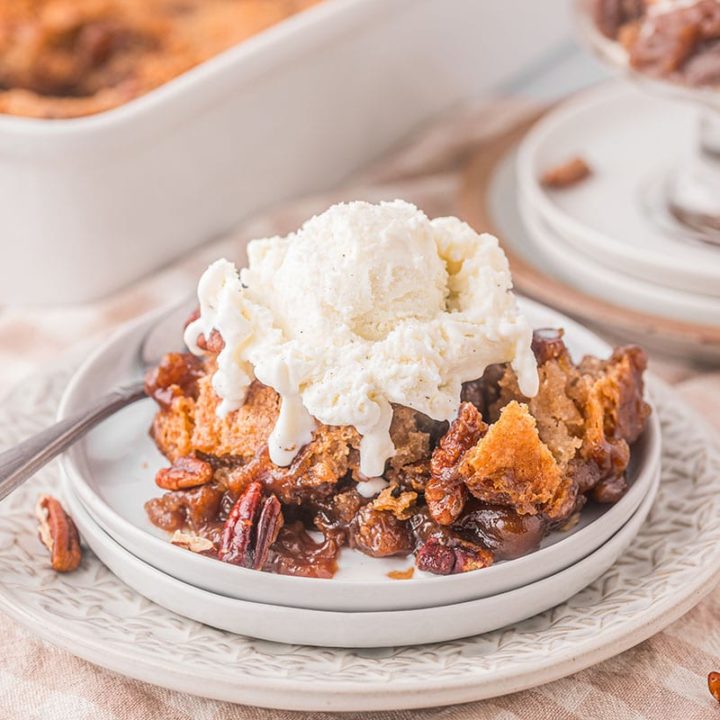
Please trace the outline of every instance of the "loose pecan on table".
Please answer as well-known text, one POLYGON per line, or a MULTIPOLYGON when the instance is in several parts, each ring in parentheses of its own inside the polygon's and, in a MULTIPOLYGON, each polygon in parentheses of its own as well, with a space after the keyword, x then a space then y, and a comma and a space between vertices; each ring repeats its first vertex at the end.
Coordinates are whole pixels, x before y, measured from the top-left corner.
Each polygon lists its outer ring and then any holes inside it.
POLYGON ((707 680, 708 688, 713 697, 720 703, 720 672, 709 672, 707 680))
POLYGON ((78 532, 73 520, 68 516, 57 499, 48 495, 43 495, 38 498, 35 510, 39 523, 39 538, 51 553, 51 567, 58 572, 69 572, 75 570, 81 563, 81 551, 78 532))
POLYGON ((273 495, 265 496, 263 483, 252 481, 234 504, 224 526, 218 558, 223 561, 255 569, 261 569, 267 560, 270 548, 275 541, 284 523, 280 501, 273 495))

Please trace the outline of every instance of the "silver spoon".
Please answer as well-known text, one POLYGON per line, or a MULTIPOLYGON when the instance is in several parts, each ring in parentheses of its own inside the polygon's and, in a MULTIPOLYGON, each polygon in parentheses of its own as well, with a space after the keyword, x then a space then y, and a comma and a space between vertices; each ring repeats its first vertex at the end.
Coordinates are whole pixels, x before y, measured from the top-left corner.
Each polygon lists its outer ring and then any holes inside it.
POLYGON ((138 352, 138 380, 118 388, 99 399, 86 410, 59 422, 0 454, 0 501, 50 461, 68 448, 95 426, 119 410, 145 397, 142 378, 146 370, 158 364, 163 355, 180 347, 180 329, 197 302, 186 300, 166 312, 152 325, 143 339, 138 352))

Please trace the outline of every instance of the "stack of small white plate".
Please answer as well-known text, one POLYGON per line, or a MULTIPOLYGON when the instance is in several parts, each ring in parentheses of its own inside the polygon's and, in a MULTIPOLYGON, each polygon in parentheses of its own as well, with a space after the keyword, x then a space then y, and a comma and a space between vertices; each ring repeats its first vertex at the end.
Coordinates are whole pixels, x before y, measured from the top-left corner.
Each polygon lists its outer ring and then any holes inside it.
MULTIPOLYGON (((387 572, 412 567, 414 558, 375 559, 344 548, 339 571, 334 579, 312 579, 263 573, 228 564, 176 547, 147 520, 142 504, 163 492, 153 484, 155 471, 166 463, 147 434, 156 407, 149 399, 125 409, 94 430, 63 458, 65 500, 87 544, 120 579, 154 602, 181 615, 224 630, 279 642, 341 647, 370 647, 416 644, 454 639, 493 630, 529 617, 565 601, 605 572, 630 544, 649 512, 660 478, 660 428, 655 414, 633 450, 629 492, 615 506, 587 506, 575 528, 550 534, 536 553, 478 571, 444 577, 417 572, 408 580, 391 579, 387 572)), ((59 414, 64 417, 88 405, 91 399, 133 378, 138 373, 137 358, 148 332, 158 317, 148 317, 122 331, 86 362, 67 388, 59 414)), ((606 357, 611 352, 606 343, 572 321, 540 305, 523 300, 523 309, 534 327, 565 327, 568 344, 575 357, 588 353, 606 357)), ((177 345, 177 338, 167 338, 168 349, 177 345)))
MULTIPOLYGON (((690 153, 696 137, 696 116, 692 107, 646 93, 626 81, 608 83, 579 94, 546 114, 523 139, 515 159, 515 176, 497 174, 504 193, 516 197, 527 241, 521 251, 530 261, 573 288, 627 310, 709 330, 710 335, 720 336, 720 246, 691 239, 663 211, 662 183, 684 152, 690 153), (540 183, 543 172, 578 155, 593 169, 590 176, 573 186, 553 190, 540 183)), ((718 357, 720 349, 705 348, 705 356, 718 357)), ((702 354, 702 348, 684 348, 688 354, 702 354)))

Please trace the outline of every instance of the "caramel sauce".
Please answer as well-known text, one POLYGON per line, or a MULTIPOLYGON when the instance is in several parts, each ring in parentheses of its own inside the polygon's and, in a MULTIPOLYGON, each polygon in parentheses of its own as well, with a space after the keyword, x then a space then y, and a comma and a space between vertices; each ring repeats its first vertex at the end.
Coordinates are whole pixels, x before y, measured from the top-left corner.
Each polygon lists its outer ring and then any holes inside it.
POLYGON ((412 566, 404 570, 399 570, 391 571, 387 573, 387 577, 396 580, 407 580, 412 578, 414 574, 415 568, 412 566))

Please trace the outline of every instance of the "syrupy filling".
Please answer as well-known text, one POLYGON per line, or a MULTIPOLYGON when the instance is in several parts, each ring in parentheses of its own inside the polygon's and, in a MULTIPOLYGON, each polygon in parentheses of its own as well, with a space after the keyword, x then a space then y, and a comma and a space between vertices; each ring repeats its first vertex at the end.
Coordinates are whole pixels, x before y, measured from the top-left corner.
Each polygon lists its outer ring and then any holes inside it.
POLYGON ((636 347, 618 348, 608 360, 587 357, 574 364, 558 330, 536 330, 532 347, 539 367, 540 391, 533 399, 522 396, 514 370, 507 364, 491 366, 482 377, 464 386, 460 411, 453 423, 438 423, 407 408, 394 406, 391 433, 397 452, 386 464, 382 489, 369 498, 357 491, 364 480, 359 473, 359 436, 352 428, 319 425, 290 467, 278 467, 268 458, 267 441, 278 413, 278 394, 255 381, 243 406, 221 418, 215 412, 218 402, 211 381, 218 341, 202 360, 190 354, 170 354, 148 377, 147 392, 159 403, 151 434, 170 464, 155 479, 167 493, 145 504, 150 522, 172 534, 174 543, 224 561, 269 572, 329 579, 337 570, 344 547, 375 558, 413 556, 418 569, 440 575, 476 570, 535 551, 548 532, 571 527, 587 502, 614 503, 627 491, 626 473, 632 444, 639 438, 650 411, 643 399, 644 354, 636 347))

